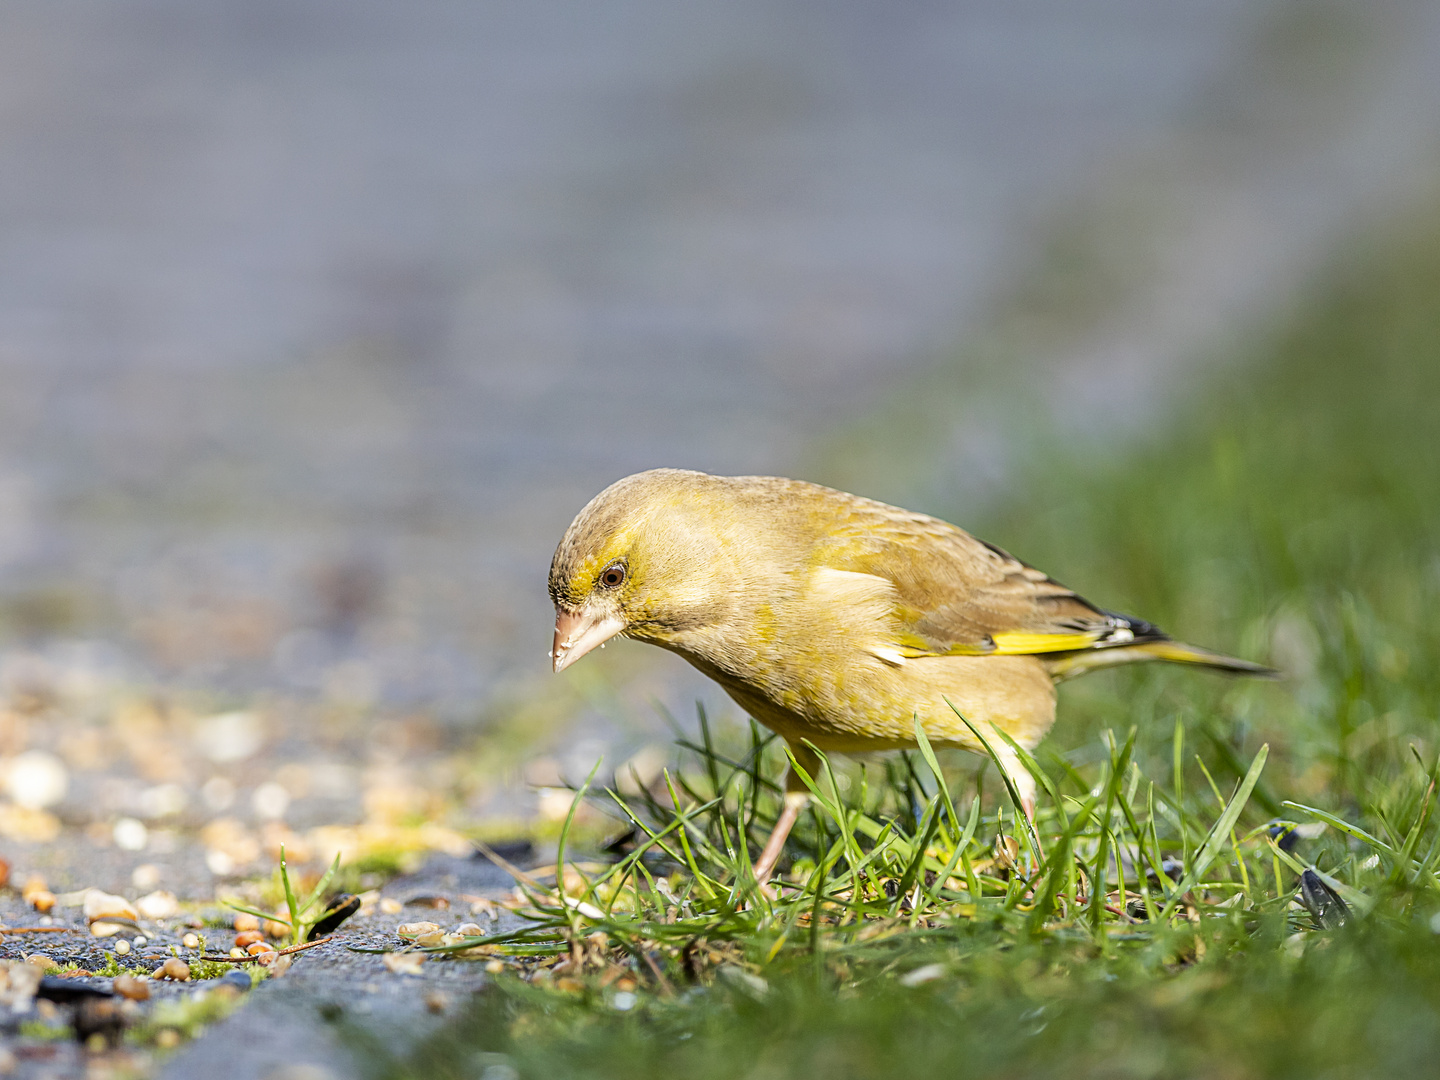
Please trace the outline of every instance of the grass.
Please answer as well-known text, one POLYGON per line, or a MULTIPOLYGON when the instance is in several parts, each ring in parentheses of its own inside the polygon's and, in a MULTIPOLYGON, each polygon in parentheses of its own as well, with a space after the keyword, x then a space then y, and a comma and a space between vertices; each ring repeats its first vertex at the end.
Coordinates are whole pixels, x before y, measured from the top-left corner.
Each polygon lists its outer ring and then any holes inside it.
POLYGON ((255 916, 263 926, 271 922, 284 927, 290 933, 291 945, 300 946, 307 940, 312 930, 330 914, 330 908, 323 902, 326 890, 339 871, 341 854, 337 852, 332 863, 313 888, 303 899, 297 895, 290 879, 284 848, 282 844, 277 871, 286 908, 286 916, 274 911, 270 913, 235 902, 226 902, 235 911, 255 916))
POLYGON ((602 872, 529 885, 533 927, 481 941, 510 966, 463 1013, 399 1058, 370 1055, 376 1075, 569 1077, 1181 1076, 1353 1076, 1428 1071, 1440 1050, 1440 835, 1434 812, 1440 736, 1440 216, 1353 257, 1292 319, 1147 444, 1121 457, 1057 446, 1024 467, 1017 500, 976 529, 1107 605, 1155 620, 1186 639, 1278 663, 1290 678, 1269 687, 1158 667, 1093 675, 1063 690, 1060 724, 1032 763, 1042 782, 1035 837, 1022 828, 1007 792, 971 758, 948 758, 949 787, 928 749, 858 766, 832 761, 813 779, 814 807, 788 846, 789 886, 773 904, 757 893, 746 868, 775 813, 784 760, 763 731, 701 731, 663 791, 636 801, 587 789, 633 829, 626 853, 602 872))

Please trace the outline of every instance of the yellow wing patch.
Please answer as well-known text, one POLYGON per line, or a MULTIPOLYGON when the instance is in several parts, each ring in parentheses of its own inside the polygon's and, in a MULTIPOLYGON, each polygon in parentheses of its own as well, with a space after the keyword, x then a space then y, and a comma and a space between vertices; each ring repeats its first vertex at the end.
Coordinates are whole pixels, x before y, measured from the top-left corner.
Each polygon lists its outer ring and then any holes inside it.
POLYGON ((1014 632, 993 634, 995 653, 1002 655, 1027 654, 1066 651, 1089 648, 1104 635, 1097 632, 1055 634, 1014 632))
POLYGON ((1082 632, 1057 634, 1026 632, 1004 632, 993 634, 988 642, 953 646, 945 651, 950 655, 996 656, 1001 655, 1028 655, 1089 649, 1104 637, 1104 632, 1082 632))

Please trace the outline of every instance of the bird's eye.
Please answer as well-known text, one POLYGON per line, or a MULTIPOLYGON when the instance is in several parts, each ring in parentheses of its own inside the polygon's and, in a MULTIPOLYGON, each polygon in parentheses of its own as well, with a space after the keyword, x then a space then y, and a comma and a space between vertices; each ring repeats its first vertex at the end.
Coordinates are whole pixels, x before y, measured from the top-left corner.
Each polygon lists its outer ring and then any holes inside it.
POLYGON ((609 588, 616 588, 625 581, 626 573, 624 565, 620 563, 614 563, 607 567, 600 575, 599 582, 602 586, 609 588))

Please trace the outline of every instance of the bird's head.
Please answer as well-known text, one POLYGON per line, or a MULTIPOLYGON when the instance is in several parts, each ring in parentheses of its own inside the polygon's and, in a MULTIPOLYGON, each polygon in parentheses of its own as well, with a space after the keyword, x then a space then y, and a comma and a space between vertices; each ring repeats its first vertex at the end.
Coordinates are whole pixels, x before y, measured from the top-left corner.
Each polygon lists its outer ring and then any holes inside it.
POLYGON ((662 645, 673 644, 679 634, 717 622, 728 608, 727 589, 731 576, 722 553, 727 525, 733 517, 724 480, 701 473, 662 468, 633 475, 606 488, 579 512, 556 549, 549 575, 549 590, 556 612, 552 662, 557 673, 613 637, 622 634, 662 645))

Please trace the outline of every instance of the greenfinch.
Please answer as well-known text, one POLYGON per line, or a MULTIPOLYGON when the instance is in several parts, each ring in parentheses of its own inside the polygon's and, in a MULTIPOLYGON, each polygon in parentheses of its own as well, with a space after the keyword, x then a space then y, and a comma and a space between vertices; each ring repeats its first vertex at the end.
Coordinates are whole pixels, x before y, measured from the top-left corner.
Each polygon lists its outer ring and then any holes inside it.
MULTIPOLYGON (((844 753, 914 747, 917 717, 931 744, 983 753, 985 748, 961 716, 982 733, 1030 815, 1034 812, 1035 782, 998 730, 1029 751, 1055 722, 1057 681, 1106 666, 1159 659, 1245 674, 1270 675, 1269 669, 1175 641, 1149 622, 1100 609, 1034 567, 942 520, 804 481, 764 476, 725 477, 661 468, 627 477, 606 488, 579 512, 557 547, 548 578, 556 613, 552 655, 556 673, 616 635, 647 642, 677 653, 720 685, 748 714, 785 739, 796 761, 812 773, 818 762, 810 747, 844 753)), ((808 794, 792 769, 783 811, 754 868, 759 882, 766 882, 808 794)))

